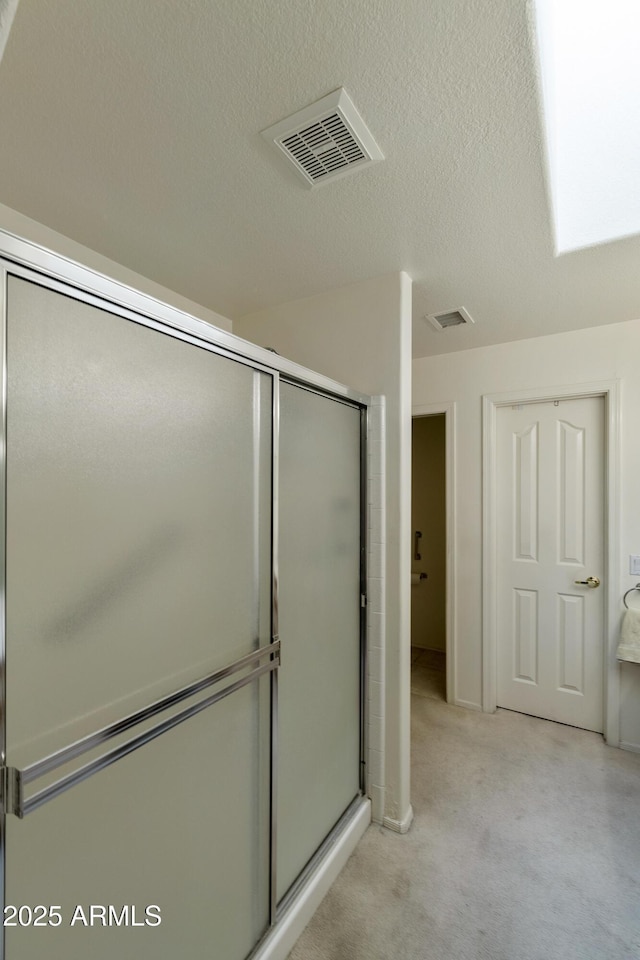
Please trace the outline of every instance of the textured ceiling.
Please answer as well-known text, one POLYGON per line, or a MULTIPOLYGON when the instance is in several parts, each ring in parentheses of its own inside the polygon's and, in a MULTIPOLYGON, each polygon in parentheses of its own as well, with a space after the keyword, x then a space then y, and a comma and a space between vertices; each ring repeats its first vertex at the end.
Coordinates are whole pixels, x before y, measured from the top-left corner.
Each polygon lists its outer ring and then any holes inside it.
POLYGON ((634 237, 554 258, 528 11, 525 0, 176 0, 21 0, 0 68, 0 201, 191 299, 234 319, 254 310, 390 271, 406 270, 414 280, 414 355, 419 356, 640 317, 640 238, 634 237), (310 192, 260 136, 261 130, 340 86, 345 86, 385 154, 385 162, 310 192), (439 333, 421 317, 460 306, 467 307, 477 325, 439 333))

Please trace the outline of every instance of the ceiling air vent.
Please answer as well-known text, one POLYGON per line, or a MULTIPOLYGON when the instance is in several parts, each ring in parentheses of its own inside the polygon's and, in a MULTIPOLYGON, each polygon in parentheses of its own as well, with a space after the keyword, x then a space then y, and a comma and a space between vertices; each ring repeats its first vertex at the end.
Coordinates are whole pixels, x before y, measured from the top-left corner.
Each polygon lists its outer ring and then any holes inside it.
POLYGON ((427 315, 426 318, 436 329, 442 330, 461 325, 472 324, 475 322, 464 307, 438 314, 427 315))
POLYGON ((339 178, 382 160, 383 155, 350 98, 344 89, 340 88, 313 104, 262 132, 263 137, 285 154, 309 188, 339 178))

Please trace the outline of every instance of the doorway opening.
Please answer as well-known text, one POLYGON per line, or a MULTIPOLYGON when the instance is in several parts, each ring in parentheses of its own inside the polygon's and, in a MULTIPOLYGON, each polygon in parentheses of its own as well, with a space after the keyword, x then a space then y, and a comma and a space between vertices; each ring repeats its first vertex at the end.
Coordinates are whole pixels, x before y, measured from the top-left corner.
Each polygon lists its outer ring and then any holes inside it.
POLYGON ((411 570, 411 692, 416 695, 441 700, 447 700, 447 438, 446 413, 440 412, 429 415, 415 416, 412 421, 412 547, 411 570))

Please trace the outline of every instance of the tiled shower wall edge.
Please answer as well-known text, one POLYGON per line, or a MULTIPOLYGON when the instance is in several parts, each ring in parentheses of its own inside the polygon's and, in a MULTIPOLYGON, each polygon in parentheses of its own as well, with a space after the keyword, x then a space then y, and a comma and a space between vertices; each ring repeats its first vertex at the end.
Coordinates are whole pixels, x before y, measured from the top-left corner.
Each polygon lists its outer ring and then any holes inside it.
POLYGON ((384 758, 385 672, 385 563, 386 541, 385 478, 385 397, 372 397, 369 409, 367 467, 368 471, 367 494, 367 567, 368 571, 367 594, 367 701, 366 706, 367 728, 367 792, 372 804, 372 821, 382 823, 384 814, 385 771, 384 758))

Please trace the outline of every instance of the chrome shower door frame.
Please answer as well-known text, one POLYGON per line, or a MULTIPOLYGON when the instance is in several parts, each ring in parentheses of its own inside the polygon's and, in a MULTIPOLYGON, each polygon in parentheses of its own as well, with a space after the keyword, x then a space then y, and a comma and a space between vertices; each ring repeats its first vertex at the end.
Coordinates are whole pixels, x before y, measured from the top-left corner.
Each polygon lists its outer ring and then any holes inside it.
MULTIPOLYGON (((136 736, 31 798, 24 798, 24 786, 41 774, 89 750, 182 700, 187 703, 175 725, 261 675, 270 673, 270 891, 268 936, 280 915, 276 895, 278 700, 278 671, 281 663, 278 629, 279 389, 281 376, 292 383, 360 409, 361 431, 361 541, 360 564, 361 604, 360 631, 360 798, 365 791, 366 574, 367 414, 370 398, 200 321, 139 292, 23 240, 0 232, 0 405, 0 674, 0 750, 2 809, 0 819, 0 901, 5 906, 5 815, 24 816, 47 800, 161 734, 170 721, 158 721, 152 732, 136 736), (271 434, 271 643, 233 665, 179 691, 137 712, 139 716, 127 717, 58 752, 65 757, 49 756, 21 772, 6 767, 6 520, 7 414, 7 288, 9 276, 20 277, 133 322, 244 365, 272 378, 271 434), (223 680, 223 675, 249 669, 240 680, 192 705, 187 701, 196 693, 223 680)), ((350 807, 296 883, 296 890, 303 883, 352 812, 350 807)), ((0 942, 0 960, 5 959, 4 926, 0 942)))

